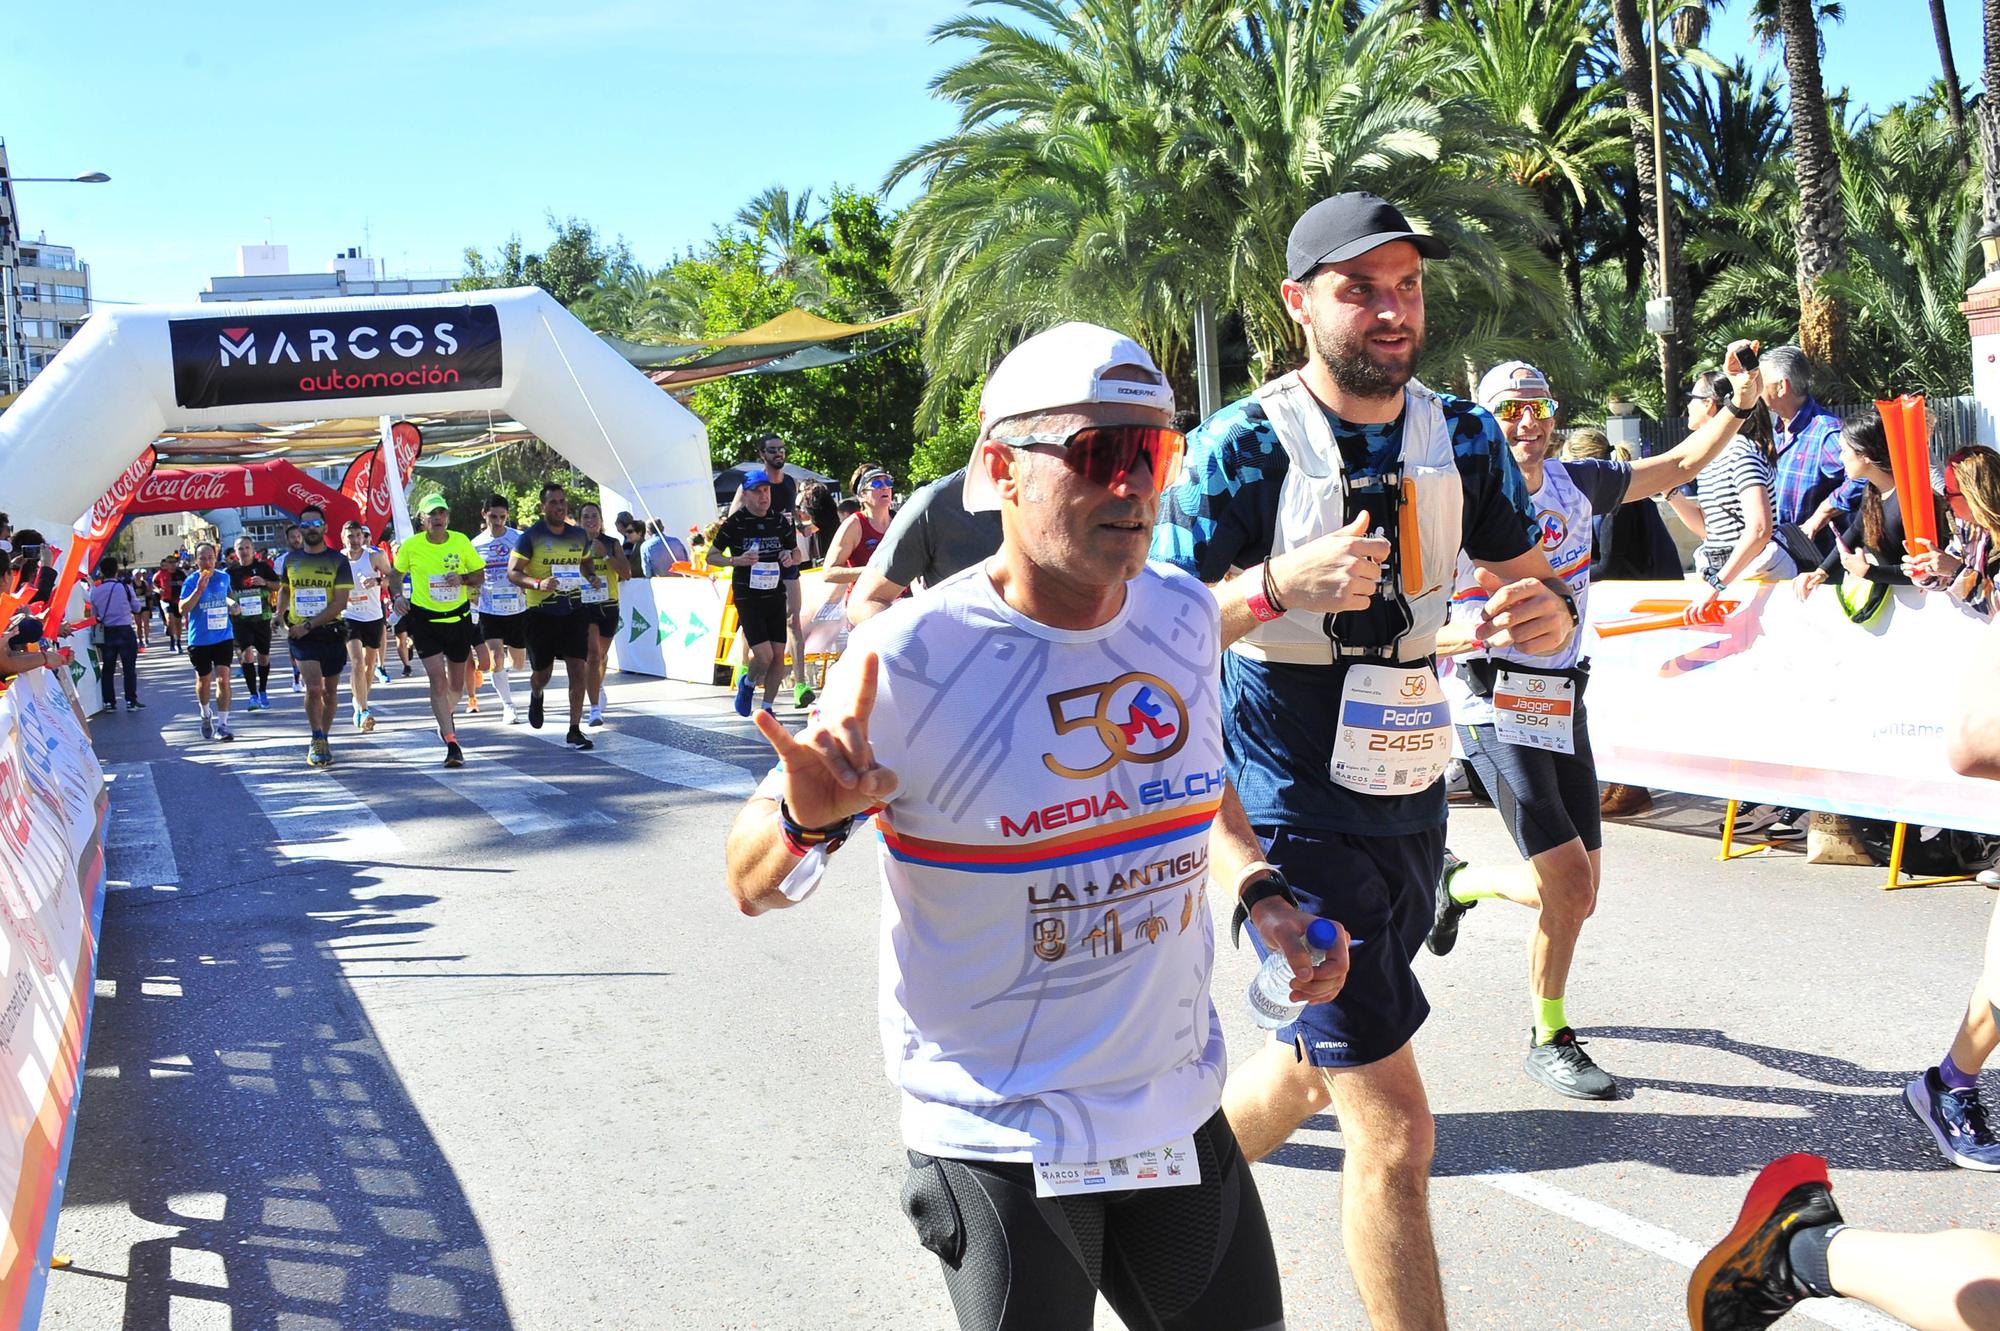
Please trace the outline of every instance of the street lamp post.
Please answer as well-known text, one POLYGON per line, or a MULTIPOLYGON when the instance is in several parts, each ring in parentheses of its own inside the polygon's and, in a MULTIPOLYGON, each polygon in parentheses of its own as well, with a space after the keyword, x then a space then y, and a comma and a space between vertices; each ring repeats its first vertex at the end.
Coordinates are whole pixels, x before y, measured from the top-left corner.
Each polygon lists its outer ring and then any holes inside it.
MULTIPOLYGON (((10 395, 19 392, 21 388, 18 359, 18 342, 14 309, 16 302, 16 279, 13 263, 0 265, 0 332, 4 332, 4 340, 0 340, 0 360, 4 360, 5 391, 10 395)), ((111 178, 104 172, 92 172, 69 177, 22 177, 0 172, 0 189, 11 190, 12 185, 19 183, 78 183, 89 184, 108 183, 111 178)))

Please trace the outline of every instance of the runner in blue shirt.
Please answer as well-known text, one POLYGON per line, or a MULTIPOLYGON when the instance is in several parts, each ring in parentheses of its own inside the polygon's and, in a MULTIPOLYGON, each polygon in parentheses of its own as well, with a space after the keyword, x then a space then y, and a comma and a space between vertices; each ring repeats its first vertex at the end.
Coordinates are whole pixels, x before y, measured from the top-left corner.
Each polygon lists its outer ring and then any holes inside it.
POLYGON ((188 659, 197 674, 196 689, 203 739, 233 740, 228 720, 232 697, 231 669, 234 656, 231 580, 227 572, 216 565, 217 547, 211 542, 201 542, 195 550, 196 567, 182 582, 177 605, 188 626, 188 659), (211 675, 220 676, 215 686, 215 708, 211 710, 211 675))

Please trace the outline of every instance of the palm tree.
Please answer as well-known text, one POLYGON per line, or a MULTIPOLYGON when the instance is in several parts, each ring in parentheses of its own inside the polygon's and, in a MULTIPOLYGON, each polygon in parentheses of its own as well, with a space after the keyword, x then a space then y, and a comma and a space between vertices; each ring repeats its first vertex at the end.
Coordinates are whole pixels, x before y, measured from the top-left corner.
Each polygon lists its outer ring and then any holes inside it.
POLYGON ((1461 57, 1448 85, 1483 102, 1511 137, 1502 143, 1500 174, 1537 195, 1556 232, 1546 250, 1560 264, 1573 310, 1582 311, 1579 229, 1584 211, 1607 199, 1605 165, 1630 161, 1629 112, 1620 105, 1617 84, 1586 76, 1585 63, 1593 41, 1596 0, 1464 0, 1434 35, 1461 57))
MULTIPOLYGON (((1659 41, 1659 33, 1647 34, 1647 41, 1641 41, 1642 25, 1637 0, 1611 0, 1614 37, 1629 120, 1638 207, 1638 226, 1644 249, 1649 285, 1657 295, 1671 297, 1682 325, 1691 317, 1693 301, 1681 252, 1676 211, 1668 198, 1665 236, 1661 235, 1652 133, 1652 83, 1648 41, 1659 41)), ((1684 335, 1678 329, 1658 338, 1663 401, 1672 401, 1683 379, 1686 360, 1684 335)))
POLYGON ((1983 236, 2000 236, 2000 0, 1984 0, 1982 8, 1983 57, 1983 94, 1976 102, 1982 162, 1983 236))
POLYGON ((804 190, 794 202, 785 186, 773 184, 739 208, 734 220, 737 227, 759 247, 765 272, 776 278, 793 282, 798 288, 798 304, 802 307, 824 300, 825 284, 819 272, 818 258, 812 247, 813 233, 825 219, 812 214, 812 190, 804 190))
POLYGON ((1944 79, 1951 95, 1946 100, 1946 110, 1954 130, 1962 133, 1965 127, 1963 101, 1963 89, 1957 73, 1945 8, 1944 0, 1930 0, 1930 11, 1944 79))
POLYGON ((1819 66, 1822 41, 1814 0, 1775 0, 1776 16, 1783 41, 1791 117, 1797 200, 1795 225, 1800 313, 1800 347, 1820 366, 1844 374, 1848 312, 1838 290, 1838 279, 1847 267, 1846 227, 1839 164, 1819 66))

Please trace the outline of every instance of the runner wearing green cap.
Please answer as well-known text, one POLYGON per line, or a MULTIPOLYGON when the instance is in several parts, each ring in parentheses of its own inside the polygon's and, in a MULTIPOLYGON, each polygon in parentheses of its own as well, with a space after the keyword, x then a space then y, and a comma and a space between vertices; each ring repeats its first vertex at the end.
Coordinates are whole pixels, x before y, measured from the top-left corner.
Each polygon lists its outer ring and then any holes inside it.
POLYGON ((442 495, 433 495, 418 504, 423 532, 403 541, 396 550, 394 568, 409 577, 408 590, 397 589, 394 602, 427 674, 431 707, 446 750, 445 767, 463 766, 463 755, 456 738, 453 716, 465 689, 467 664, 476 637, 471 603, 484 577, 484 560, 466 535, 449 528, 449 507, 442 495))

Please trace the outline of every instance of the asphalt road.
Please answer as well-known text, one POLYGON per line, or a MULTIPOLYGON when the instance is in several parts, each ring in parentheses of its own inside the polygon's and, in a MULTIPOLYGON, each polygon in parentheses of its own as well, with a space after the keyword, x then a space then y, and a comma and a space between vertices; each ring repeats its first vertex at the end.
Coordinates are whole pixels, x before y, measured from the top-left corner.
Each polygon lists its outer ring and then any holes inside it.
MULTIPOLYGON (((109 895, 81 1118, 57 1247, 74 1265, 51 1274, 45 1327, 205 1329, 936 1328, 952 1325, 942 1281, 896 1209, 903 1162, 873 1014, 878 910, 871 849, 856 843, 807 907, 752 921, 736 914, 721 883, 727 820, 765 764, 764 745, 715 690, 614 676, 610 723, 589 755, 488 714, 463 726, 468 766, 443 772, 418 677, 381 690, 377 734, 338 736, 331 774, 305 767, 302 709, 279 675, 271 713, 238 713, 234 745, 200 740, 184 658, 153 651, 141 661, 148 711, 98 719, 98 749, 114 776, 109 895)), ((1677 1327, 1687 1266, 1731 1222, 1751 1173, 1775 1155, 1804 1148, 1828 1155, 1849 1220, 1893 1229, 1998 1224, 1995 1178, 1946 1169, 1898 1101, 1903 1080, 1942 1052, 1979 961, 1991 896, 1975 886, 1881 893, 1878 871, 1806 867, 1795 853, 1716 864, 1712 805, 1669 801, 1644 823, 1610 828, 1602 909, 1587 931, 1570 992, 1572 1019, 1630 1096, 1605 1106, 1562 1101, 1524 1078, 1526 911, 1494 901, 1468 915, 1457 952, 1418 963, 1436 1010, 1417 1044, 1440 1124, 1433 1212, 1455 1328, 1677 1327)), ((1292 1328, 1364 1326, 1339 1243, 1340 1134, 1318 1119, 1256 1173, 1276 1234, 1292 1328)), ((1249 955, 1223 952, 1215 984, 1234 1059, 1254 1043, 1239 995, 1254 970, 1249 955)), ((1455 811, 1451 844, 1470 859, 1511 853, 1494 812, 1455 811)), ((1822 1321, 1851 1328, 1895 1325, 1847 1305, 1811 1304, 1822 1321)))

